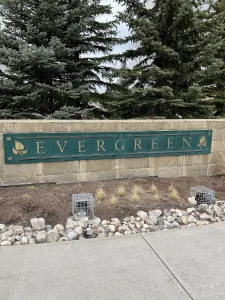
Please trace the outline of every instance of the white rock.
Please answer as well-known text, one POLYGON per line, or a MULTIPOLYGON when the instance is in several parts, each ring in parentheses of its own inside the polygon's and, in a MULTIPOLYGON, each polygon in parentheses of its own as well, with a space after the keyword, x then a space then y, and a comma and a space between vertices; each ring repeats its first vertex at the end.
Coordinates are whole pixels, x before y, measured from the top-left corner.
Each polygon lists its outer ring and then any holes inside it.
POLYGON ((37 243, 43 243, 47 242, 48 235, 46 231, 39 231, 37 234, 36 239, 37 243))
POLYGON ((204 221, 200 220, 198 220, 197 222, 196 220, 196 225, 200 226, 205 224, 204 221))
POLYGON ((135 218, 137 222, 140 222, 141 220, 141 218, 139 217, 137 217, 135 218))
POLYGON ((182 217, 182 211, 178 209, 176 209, 176 213, 178 217, 182 217))
POLYGON ((23 245, 27 245, 29 242, 28 237, 25 236, 21 238, 20 244, 23 245))
POLYGON ((36 231, 43 230, 45 229, 45 220, 42 218, 34 218, 30 220, 31 225, 33 229, 34 230, 38 230, 36 231))
POLYGON ((148 213, 150 217, 158 218, 159 217, 162 215, 162 210, 160 210, 156 209, 156 210, 149 211, 148 213))
POLYGON ((79 235, 82 235, 83 233, 83 228, 80 226, 79 226, 75 228, 75 232, 79 235))
POLYGON ((59 232, 65 231, 64 230, 64 226, 60 224, 58 224, 54 226, 54 229, 58 231, 59 232))
POLYGON ((188 197, 188 203, 192 205, 197 205, 197 201, 196 201, 194 196, 190 197, 188 197))
POLYGON ((196 211, 196 209, 192 207, 193 208, 187 208, 187 213, 189 214, 195 211, 196 211))
POLYGON ((147 212, 142 211, 138 211, 137 214, 141 219, 141 220, 146 221, 148 219, 148 215, 147 212))
POLYGON ((21 245, 20 241, 16 241, 13 245, 13 246, 16 245, 21 245))
POLYGON ((182 215, 181 220, 184 225, 187 225, 188 223, 188 217, 187 216, 183 216, 182 215))
POLYGON ((11 246, 12 245, 10 241, 4 241, 0 243, 1 246, 11 246))
POLYGON ((107 220, 103 220, 101 223, 102 228, 104 228, 104 230, 107 226, 107 220))
POLYGON ((14 233, 15 235, 19 235, 23 233, 24 231, 23 226, 14 226, 14 233))
POLYGON ((25 227, 24 230, 24 232, 32 232, 32 228, 30 227, 25 227))
POLYGON ((132 231, 128 230, 124 232, 124 235, 128 235, 132 234, 132 231))
POLYGON ((136 222, 136 224, 135 225, 138 230, 140 230, 141 227, 140 222, 136 222))
POLYGON ((114 233, 116 230, 116 226, 114 225, 109 225, 108 228, 111 233, 114 233))
POLYGON ((167 219, 167 221, 171 223, 172 222, 174 222, 174 218, 172 216, 168 216, 167 219))
POLYGON ((97 217, 96 218, 92 220, 92 224, 97 224, 95 225, 99 226, 101 222, 101 219, 97 217))
POLYGON ((172 223, 174 227, 180 227, 180 224, 177 222, 175 221, 172 223))
POLYGON ((173 228, 173 224, 172 224, 166 220, 164 220, 164 225, 168 228, 170 229, 173 228))
POLYGON ((134 216, 132 216, 129 218, 129 222, 133 224, 135 224, 135 220, 136 221, 134 216))
POLYGON ((125 217, 124 220, 124 222, 129 222, 130 220, 130 218, 129 217, 125 217))
POLYGON ((113 235, 117 236, 121 236, 121 233, 117 232, 113 235))
POLYGON ((214 211, 217 216, 217 217, 221 217, 222 215, 222 211, 218 205, 214 205, 214 211))
MULTIPOLYGON (((158 218, 156 217, 150 216, 149 219, 150 220, 154 223, 152 224, 157 224, 158 220, 158 218)), ((147 220, 146 219, 146 221, 147 221, 147 220)))
POLYGON ((200 219, 203 220, 207 220, 211 218, 211 216, 206 213, 202 213, 200 216, 200 219))
POLYGON ((59 239, 60 235, 59 236, 58 231, 54 226, 54 229, 49 230, 47 234, 47 242, 55 242, 59 239))
POLYGON ((0 224, 0 231, 2 231, 6 226, 4 224, 0 224))
POLYGON ((66 237, 60 237, 58 241, 59 242, 63 242, 68 241, 66 237))
POLYGON ((89 236, 93 235, 93 230, 91 228, 87 228, 86 231, 86 235, 89 236))
POLYGON ((196 219, 195 218, 193 215, 189 215, 188 218, 188 223, 194 223, 196 219))
POLYGON ((118 232, 122 234, 126 231, 129 230, 127 226, 123 225, 118 228, 118 232))
POLYGON ((75 231, 70 231, 67 235, 67 237, 69 241, 74 240, 76 239, 78 235, 77 234, 75 231))
POLYGON ((144 224, 143 227, 144 228, 148 230, 149 229, 149 225, 148 224, 144 224))
POLYGON ((112 219, 112 224, 116 226, 118 228, 121 224, 120 220, 117 218, 112 218, 111 221, 112 219))
POLYGON ((32 238, 29 240, 29 244, 36 244, 36 242, 34 238, 32 238))
POLYGON ((97 238, 101 238, 106 237, 106 234, 104 233, 99 233, 97 236, 97 238))

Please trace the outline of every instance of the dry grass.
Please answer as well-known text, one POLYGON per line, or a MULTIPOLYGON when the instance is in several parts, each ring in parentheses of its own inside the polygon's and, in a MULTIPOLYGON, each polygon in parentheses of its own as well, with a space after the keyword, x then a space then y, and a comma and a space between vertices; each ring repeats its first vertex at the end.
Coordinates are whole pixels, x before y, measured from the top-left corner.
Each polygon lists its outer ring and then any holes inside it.
POLYGON ((22 198, 27 199, 31 199, 32 197, 32 196, 26 193, 26 194, 23 195, 22 198))
POLYGON ((124 186, 119 186, 117 191, 117 195, 120 197, 126 196, 125 195, 125 190, 124 186))
POLYGON ((35 190, 37 188, 33 186, 28 186, 27 189, 30 190, 35 190))
POLYGON ((141 198, 140 199, 140 194, 133 192, 130 198, 131 201, 134 202, 140 202, 141 198))
POLYGON ((105 199, 106 195, 105 191, 101 188, 99 188, 96 192, 95 196, 97 200, 101 200, 105 199))
POLYGON ((179 200, 180 198, 178 190, 173 186, 170 193, 170 198, 173 200, 179 200))
POLYGON ((132 190, 132 194, 135 194, 140 195, 143 191, 142 187, 138 185, 134 185, 133 189, 132 190))
POLYGON ((118 204, 118 198, 116 196, 112 196, 111 199, 111 203, 113 206, 117 206, 118 204))
POLYGON ((157 186, 153 183, 151 185, 151 191, 153 195, 156 194, 158 194, 158 190, 157 186))
POLYGON ((158 201, 160 197, 159 193, 156 193, 152 195, 154 200, 157 201, 158 201))
POLYGON ((173 191, 174 186, 175 185, 171 184, 168 189, 168 190, 171 194, 172 189, 173 191))

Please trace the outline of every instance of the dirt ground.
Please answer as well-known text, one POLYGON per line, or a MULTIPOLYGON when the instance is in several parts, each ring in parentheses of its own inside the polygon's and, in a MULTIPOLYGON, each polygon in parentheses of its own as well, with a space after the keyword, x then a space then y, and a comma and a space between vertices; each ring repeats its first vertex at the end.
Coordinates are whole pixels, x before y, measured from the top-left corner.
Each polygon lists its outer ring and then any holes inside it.
POLYGON ((25 226, 29 225, 29 220, 34 217, 41 217, 45 218, 47 224, 55 225, 56 223, 65 224, 67 219, 71 214, 72 194, 81 193, 91 193, 96 196, 96 189, 103 188, 106 194, 105 199, 96 201, 95 206, 95 215, 103 219, 109 219, 113 217, 123 218, 127 216, 136 214, 137 211, 141 210, 148 211, 154 209, 177 208, 184 209, 188 207, 187 199, 190 195, 190 187, 197 186, 205 186, 214 190, 216 199, 221 200, 225 198, 225 177, 216 177, 186 178, 182 178, 147 178, 133 179, 113 180, 97 182, 89 182, 57 185, 55 184, 43 184, 28 186, 0 187, 0 223, 7 224, 21 224, 25 226), (125 186, 125 195, 122 197, 118 197, 118 205, 114 206, 111 202, 111 197, 116 194, 119 186, 125 186), (131 201, 131 192, 135 185, 141 186, 142 190, 139 201, 131 201), (179 193, 179 200, 171 200, 168 189, 171 184, 175 186, 179 193), (159 192, 159 200, 154 200, 151 190, 152 183, 157 185, 159 192))

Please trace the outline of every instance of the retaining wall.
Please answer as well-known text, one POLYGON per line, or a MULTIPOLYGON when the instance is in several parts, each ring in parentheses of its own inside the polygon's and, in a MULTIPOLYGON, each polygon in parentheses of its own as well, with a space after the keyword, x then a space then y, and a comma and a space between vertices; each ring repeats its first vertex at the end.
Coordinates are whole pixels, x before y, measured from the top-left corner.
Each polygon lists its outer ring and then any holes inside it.
POLYGON ((0 186, 9 185, 41 183, 63 183, 114 179, 155 176, 162 177, 174 177, 187 176, 191 177, 210 176, 217 174, 221 171, 221 156, 225 155, 225 120, 159 120, 97 121, 80 121, 18 120, 0 120, 0 186), (108 159, 98 160, 52 162, 10 165, 4 163, 3 134, 7 133, 62 132, 107 132, 165 130, 199 130, 202 129, 213 130, 211 153, 206 155, 191 155, 137 158, 108 159))

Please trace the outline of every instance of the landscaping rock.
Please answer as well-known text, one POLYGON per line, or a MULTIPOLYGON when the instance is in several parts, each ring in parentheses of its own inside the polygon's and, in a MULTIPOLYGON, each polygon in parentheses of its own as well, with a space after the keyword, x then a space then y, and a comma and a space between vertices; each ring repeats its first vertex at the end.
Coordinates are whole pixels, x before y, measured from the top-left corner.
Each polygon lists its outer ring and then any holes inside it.
POLYGON ((158 210, 153 210, 148 212, 148 213, 150 217, 159 218, 162 214, 162 210, 160 210, 156 209, 158 210))
POLYGON ((12 245, 10 241, 4 241, 0 243, 1 246, 11 246, 12 245))
POLYGON ((30 220, 31 225, 34 231, 35 230, 40 231, 40 230, 44 230, 45 228, 45 220, 42 218, 34 218, 30 220))
POLYGON ((193 215, 189 215, 188 218, 188 223, 194 223, 195 221, 195 217, 193 215))
POLYGON ((14 226, 14 233, 15 235, 19 235, 23 233, 24 231, 24 230, 23 226, 14 226))
POLYGON ((137 212, 137 215, 142 219, 140 220, 146 221, 148 217, 148 216, 147 212, 142 211, 138 211, 140 212, 137 212))
POLYGON ((67 235, 68 240, 70 241, 75 240, 78 236, 78 234, 74 231, 70 231, 67 235))
POLYGON ((65 231, 64 230, 64 226, 60 224, 56 224, 58 225, 54 226, 54 229, 58 231, 59 232, 65 231))
POLYGON ((58 241, 59 242, 64 242, 69 240, 65 237, 60 237, 58 241))
POLYGON ((79 226, 75 228, 75 232, 79 235, 82 235, 83 233, 83 228, 80 226, 79 226))
POLYGON ((120 220, 117 218, 112 218, 111 221, 112 219, 112 224, 116 226, 118 228, 121 224, 120 220))
POLYGON ((57 241, 60 237, 60 236, 57 229, 54 227, 54 229, 49 230, 47 234, 47 242, 57 242, 57 241))
POLYGON ((86 235, 88 236, 92 236, 93 234, 93 230, 91 228, 87 228, 86 231, 86 235))
POLYGON ((172 222, 174 222, 174 217, 170 216, 168 216, 167 219, 167 221, 171 223, 172 222))
POLYGON ((200 216, 200 220, 207 220, 211 218, 211 216, 206 213, 202 213, 200 216))
POLYGON ((132 216, 129 218, 129 222, 132 224, 135 224, 136 221, 134 216, 132 216))
POLYGON ((43 243, 47 242, 48 235, 46 231, 39 231, 37 234, 36 239, 37 243, 43 243))
POLYGON ((214 211, 217 216, 217 217, 221 217, 222 215, 222 211, 218 205, 214 205, 214 211))
POLYGON ((20 244, 23 245, 27 245, 29 242, 28 237, 25 236, 21 238, 20 244))
POLYGON ((188 217, 186 216, 182 216, 181 219, 182 224, 187 225, 188 223, 188 217))

